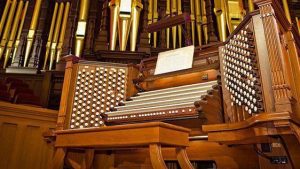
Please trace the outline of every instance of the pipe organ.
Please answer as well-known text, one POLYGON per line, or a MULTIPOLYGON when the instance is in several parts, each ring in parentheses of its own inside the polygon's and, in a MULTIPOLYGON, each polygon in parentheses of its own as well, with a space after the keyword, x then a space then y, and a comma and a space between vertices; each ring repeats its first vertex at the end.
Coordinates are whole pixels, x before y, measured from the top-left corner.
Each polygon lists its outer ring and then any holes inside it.
MULTIPOLYGON (((35 73, 40 85, 46 88, 42 101, 56 100, 59 107, 55 131, 44 134, 48 141, 55 142, 55 158, 60 164, 54 162, 52 168, 57 168, 65 161, 68 168, 100 168, 104 166, 98 161, 104 161, 108 168, 189 168, 201 168, 204 161, 210 164, 202 168, 259 168, 263 169, 276 168, 300 168, 299 158, 300 146, 300 64, 299 60, 300 42, 300 26, 298 13, 294 12, 294 1, 280 0, 29 0, 0 0, 0 65, 8 73, 19 73, 31 82, 34 75, 24 75, 35 73), (191 66, 186 69, 157 74, 158 53, 173 49, 191 45, 196 46, 191 61, 191 66), (66 153, 69 149, 77 150, 66 153), (145 153, 150 149, 150 155, 145 153), (92 157, 97 153, 97 158, 92 157)), ((11 92, 26 90, 6 78, 0 76, 0 81, 5 80, 5 85, 0 83, 0 101, 11 92)), ((161 64, 164 69, 182 63, 173 58, 173 62, 161 64)), ((30 86, 41 91, 33 82, 30 86)), ((0 140, 0 145, 7 141, 0 140)))
MULTIPOLYGON (((197 46, 205 45, 215 41, 217 34, 219 41, 225 41, 229 33, 231 33, 242 20, 245 14, 245 10, 253 12, 255 7, 252 0, 245 1, 237 0, 224 0, 220 1, 200 0, 198 1, 192 0, 188 2, 184 0, 168 0, 164 1, 156 0, 149 0, 145 1, 135 0, 113 0, 105 2, 98 1, 99 6, 90 5, 90 0, 58 1, 37 0, 33 1, 17 0, 10 0, 5 2, 0 22, 0 36, 1 40, 0 51, 0 58, 4 58, 2 67, 23 67, 28 68, 35 64, 34 69, 53 70, 55 66, 60 60, 62 55, 69 53, 81 57, 89 50, 91 57, 96 58, 103 55, 110 58, 115 56, 118 51, 126 52, 128 56, 139 55, 134 52, 146 51, 145 56, 149 54, 150 49, 157 51, 166 50, 172 48, 179 48, 186 45, 185 40, 187 35, 191 35, 192 43, 197 46), (167 18, 179 16, 184 13, 188 13, 191 17, 190 28, 185 30, 184 25, 179 25, 149 33, 146 37, 147 26, 167 18), (24 20, 30 20, 30 25, 23 27, 24 20), (35 9, 33 13, 27 13, 27 7, 35 9), (46 17, 49 24, 39 23, 46 20, 40 17, 46 17), (49 5, 48 14, 44 14, 47 10, 41 10, 49 5), (26 43, 21 41, 26 33, 26 43), (20 14, 18 21, 14 18, 20 14), (74 14, 69 11, 78 11, 74 14), (101 13, 96 13, 102 9, 101 13), (89 48, 85 51, 85 46, 89 48), (96 38, 101 40, 94 41, 96 38), (39 53, 37 49, 41 49, 39 53), (40 45, 38 41, 42 42, 40 45)), ((287 16, 289 13, 287 2, 283 0, 281 3, 287 16)))

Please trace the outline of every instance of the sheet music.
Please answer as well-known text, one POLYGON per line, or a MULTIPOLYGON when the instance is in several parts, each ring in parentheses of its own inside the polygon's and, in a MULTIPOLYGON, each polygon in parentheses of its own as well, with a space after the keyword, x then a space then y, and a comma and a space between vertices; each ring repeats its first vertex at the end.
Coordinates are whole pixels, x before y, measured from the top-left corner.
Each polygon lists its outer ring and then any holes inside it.
POLYGON ((154 75, 156 75, 171 72, 186 69, 192 68, 194 51, 194 46, 189 46, 187 47, 181 48, 169 51, 159 53, 154 75))

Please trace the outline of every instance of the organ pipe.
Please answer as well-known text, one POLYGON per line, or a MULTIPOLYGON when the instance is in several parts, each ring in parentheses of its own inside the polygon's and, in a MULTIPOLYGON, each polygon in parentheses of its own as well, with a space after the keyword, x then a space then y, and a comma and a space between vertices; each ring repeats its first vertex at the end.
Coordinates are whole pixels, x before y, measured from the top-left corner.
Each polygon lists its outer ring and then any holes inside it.
MULTIPOLYGON (((178 27, 174 26, 172 28, 172 37, 173 47, 175 50, 177 41, 177 35, 176 37, 177 33, 177 28, 178 27)), ((172 11, 172 15, 176 15, 177 11, 177 4, 176 0, 172 0, 172 5, 171 3, 172 8, 171 13, 172 11)))
POLYGON ((120 13, 118 23, 119 41, 119 45, 120 51, 125 51, 126 49, 128 38, 130 30, 131 20, 131 12, 128 13, 128 11, 121 11, 121 8, 124 2, 124 0, 123 1, 123 3, 121 0, 120 7, 120 13))
POLYGON ((199 45, 202 45, 202 37, 201 24, 202 20, 201 13, 200 0, 196 0, 195 3, 196 20, 196 21, 197 37, 199 45))
POLYGON ((51 23, 49 33, 48 40, 46 46, 46 51, 44 61, 43 69, 45 70, 46 68, 47 63, 49 55, 51 49, 51 45, 53 34, 56 18, 57 16, 58 4, 56 1, 54 9, 51 23))
MULTIPOLYGON (((55 27, 53 35, 53 37, 51 45, 51 49, 50 60, 49 69, 51 70, 53 65, 54 59, 55 61, 56 50, 58 39, 61 28, 61 24, 62 18, 64 7, 64 3, 60 3, 58 13, 55 27)), ((77 54, 76 56, 78 56, 77 54)))
POLYGON ((116 49, 117 33, 117 25, 119 17, 120 9, 120 1, 118 0, 111 0, 109 4, 110 10, 111 11, 110 18, 110 35, 109 48, 110 50, 114 50, 116 49))
POLYGON ((42 0, 36 0, 36 1, 32 18, 29 31, 27 37, 27 41, 25 53, 24 65, 22 66, 26 67, 27 64, 29 59, 29 55, 31 50, 34 39, 35 34, 38 22, 40 10, 42 2, 42 0))
POLYGON ((132 25, 130 41, 130 49, 131 51, 135 51, 136 49, 137 39, 139 23, 140 15, 141 11, 143 8, 143 6, 141 2, 139 1, 141 0, 136 0, 133 2, 132 9, 132 15, 131 13, 132 25))
POLYGON ((70 2, 67 2, 65 8, 64 15, 62 23, 61 32, 59 39, 58 45, 57 47, 57 51, 56 62, 60 62, 59 61, 61 57, 62 47, 65 35, 67 24, 67 22, 69 14, 70 6, 70 2))
POLYGON ((20 40, 22 32, 25 19, 28 7, 29 1, 26 1, 25 6, 22 13, 22 17, 19 25, 18 32, 14 46, 13 54, 12 58, 12 62, 14 62, 14 61, 18 47, 19 47, 20 40))
POLYGON ((201 0, 201 8, 202 18, 202 22, 203 26, 202 27, 204 35, 204 40, 206 45, 208 42, 208 32, 207 23, 206 8, 205 0, 201 0))
POLYGON ((190 0, 190 4, 191 16, 190 14, 191 18, 191 30, 192 34, 191 32, 192 38, 192 42, 194 46, 195 44, 195 9, 194 11, 195 4, 195 0, 190 0))
MULTIPOLYGON (((152 24, 153 20, 153 0, 149 0, 148 11, 148 25, 152 24)), ((148 34, 149 40, 149 45, 151 42, 151 33, 148 34)))
MULTIPOLYGON (((180 25, 178 25, 178 36, 179 48, 183 47, 182 46, 182 26, 180 25)), ((182 6, 181 8, 182 5, 181 0, 178 0, 177 5, 178 15, 182 14, 182 6)))
POLYGON ((253 0, 248 0, 249 12, 255 11, 254 10, 254 5, 253 0))
POLYGON ((3 68, 6 68, 6 66, 10 56, 14 42, 18 27, 18 26, 20 19, 21 14, 24 3, 23 0, 21 0, 18 5, 17 11, 16 12, 15 17, 10 34, 9 40, 6 48, 5 58, 3 68))
POLYGON ((11 5, 11 0, 7 0, 6 3, 4 10, 2 14, 2 16, 0 22, 0 36, 1 36, 4 25, 7 15, 9 11, 10 3, 11 5))
POLYGON ((291 17, 288 4, 287 0, 282 0, 283 6, 285 13, 286 16, 289 22, 291 23, 291 17))
MULTIPOLYGON (((170 28, 167 28, 166 31, 166 47, 169 48, 170 46, 170 28)), ((171 0, 166 0, 166 17, 169 17, 170 15, 170 5, 171 1, 170 3, 171 0)))
MULTIPOLYGON (((153 22, 157 22, 158 18, 158 7, 157 0, 153 0, 153 22)), ((156 48, 157 46, 157 32, 154 32, 153 35, 153 47, 156 48)))
POLYGON ((78 18, 78 22, 76 34, 75 52, 75 55, 79 57, 82 53, 86 31, 87 20, 89 9, 90 0, 81 0, 80 3, 80 9, 78 18))
POLYGON ((13 18, 17 4, 17 0, 13 0, 9 13, 7 20, 7 22, 5 26, 3 34, 0 45, 0 59, 1 59, 5 49, 7 41, 8 41, 9 31, 10 31, 13 19, 13 18))

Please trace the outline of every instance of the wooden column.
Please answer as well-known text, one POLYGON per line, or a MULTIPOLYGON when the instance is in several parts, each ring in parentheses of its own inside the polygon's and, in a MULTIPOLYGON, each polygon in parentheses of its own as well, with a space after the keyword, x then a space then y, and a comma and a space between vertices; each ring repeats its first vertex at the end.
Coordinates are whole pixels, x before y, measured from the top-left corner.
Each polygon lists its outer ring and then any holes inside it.
POLYGON ((255 0, 254 3, 258 5, 263 23, 266 41, 271 72, 272 88, 274 94, 275 104, 275 111, 278 112, 287 111, 291 112, 291 103, 290 101, 291 97, 290 86, 288 83, 286 67, 287 66, 284 61, 284 57, 281 44, 280 33, 278 26, 277 20, 275 16, 275 10, 283 10, 278 7, 278 2, 273 0, 255 0))
POLYGON ((143 16, 141 16, 141 19, 143 23, 140 30, 142 30, 140 34, 139 39, 138 52, 143 52, 150 53, 150 49, 149 38, 147 30, 148 22, 148 4, 149 4, 148 0, 144 0, 143 6, 144 4, 143 12, 143 16))
POLYGON ((57 130, 61 130, 64 129, 65 122, 67 110, 67 104, 69 100, 69 92, 72 80, 73 66, 74 64, 78 63, 79 59, 78 57, 71 55, 67 56, 66 55, 63 59, 66 61, 66 65, 64 79, 62 93, 61 97, 60 106, 57 123, 57 127, 56 128, 57 130))

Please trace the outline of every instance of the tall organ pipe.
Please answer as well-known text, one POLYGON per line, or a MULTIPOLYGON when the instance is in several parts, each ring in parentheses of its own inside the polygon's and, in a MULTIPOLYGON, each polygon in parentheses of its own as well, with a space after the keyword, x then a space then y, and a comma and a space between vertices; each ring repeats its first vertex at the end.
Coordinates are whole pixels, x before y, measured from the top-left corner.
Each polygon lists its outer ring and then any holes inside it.
POLYGON ((62 18, 64 7, 64 3, 60 3, 58 13, 55 27, 52 41, 51 46, 50 60, 49 69, 52 69, 53 63, 55 59, 56 51, 57 44, 59 35, 61 28, 61 24, 62 18))
POLYGON ((9 13, 7 20, 7 22, 5 26, 3 34, 0 45, 0 59, 1 59, 5 49, 7 41, 8 41, 9 31, 10 31, 13 19, 13 18, 17 4, 17 0, 13 0, 9 13))
POLYGON ((7 0, 6 3, 4 10, 2 14, 2 16, 0 22, 0 36, 1 36, 4 25, 7 15, 9 11, 10 3, 11 5, 11 0, 7 0))
POLYGON ((22 14, 22 9, 24 4, 23 0, 21 0, 18 5, 17 11, 16 12, 15 17, 12 28, 11 30, 9 39, 6 50, 4 63, 3 68, 6 68, 7 63, 9 59, 12 49, 15 39, 16 33, 17 33, 18 25, 20 20, 21 12, 22 14))
POLYGON ((59 62, 61 56, 63 41, 64 41, 65 33, 67 25, 68 15, 69 17, 70 2, 67 2, 65 8, 64 15, 61 28, 61 33, 59 39, 58 45, 57 47, 57 51, 56 62, 59 62))
POLYGON ((47 69, 46 68, 47 63, 49 55, 51 48, 51 44, 53 35, 54 25, 55 27, 55 23, 57 16, 58 4, 56 1, 54 9, 51 23, 50 27, 49 34, 46 46, 46 51, 44 61, 43 70, 47 69))
POLYGON ((19 47, 20 40, 22 32, 25 19, 28 7, 29 1, 26 1, 24 9, 23 9, 21 21, 19 25, 18 31, 16 39, 14 46, 13 54, 12 58, 12 62, 14 62, 14 61, 18 47, 19 47))
POLYGON ((27 42, 25 51, 25 55, 24 62, 23 66, 26 67, 28 62, 30 53, 34 39, 35 34, 38 23, 39 16, 42 2, 42 0, 36 0, 35 7, 34 5, 34 10, 31 22, 29 31, 27 37, 27 42))

